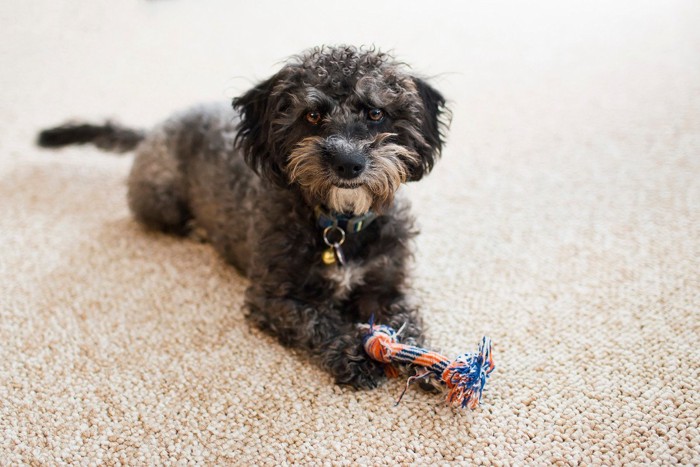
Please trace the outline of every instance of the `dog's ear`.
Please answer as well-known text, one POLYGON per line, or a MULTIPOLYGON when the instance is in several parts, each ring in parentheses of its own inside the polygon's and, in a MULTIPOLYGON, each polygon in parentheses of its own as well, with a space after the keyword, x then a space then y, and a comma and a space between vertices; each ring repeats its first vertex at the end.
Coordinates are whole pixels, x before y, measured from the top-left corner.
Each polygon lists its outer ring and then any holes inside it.
POLYGON ((441 153, 444 142, 445 132, 449 125, 450 113, 446 106, 446 100, 443 95, 424 80, 420 78, 414 77, 413 79, 423 106, 421 115, 420 130, 425 142, 424 144, 419 144, 417 149, 422 160, 420 166, 412 168, 410 180, 415 181, 419 180, 431 170, 441 153))
POLYGON ((232 104, 234 109, 238 111, 241 119, 235 140, 238 147, 242 150, 246 163, 257 173, 264 178, 282 186, 286 185, 281 166, 272 136, 271 126, 276 108, 273 97, 275 86, 280 78, 279 73, 262 82, 242 95, 233 99, 232 104))

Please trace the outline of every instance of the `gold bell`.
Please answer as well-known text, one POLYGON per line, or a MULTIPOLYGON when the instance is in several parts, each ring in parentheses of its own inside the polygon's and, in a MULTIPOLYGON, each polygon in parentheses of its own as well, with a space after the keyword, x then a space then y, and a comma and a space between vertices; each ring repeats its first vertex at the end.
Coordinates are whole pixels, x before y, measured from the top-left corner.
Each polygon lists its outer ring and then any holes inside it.
POLYGON ((335 264, 336 260, 336 257, 332 247, 327 249, 322 252, 322 260, 324 264, 329 265, 335 264))

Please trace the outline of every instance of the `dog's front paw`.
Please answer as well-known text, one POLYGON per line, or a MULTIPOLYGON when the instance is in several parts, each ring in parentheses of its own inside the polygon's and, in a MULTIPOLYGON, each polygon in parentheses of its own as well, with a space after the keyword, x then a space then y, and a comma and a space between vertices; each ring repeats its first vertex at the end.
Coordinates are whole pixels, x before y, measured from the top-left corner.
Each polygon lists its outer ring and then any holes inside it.
POLYGON ((376 388, 384 379, 384 371, 380 363, 371 360, 364 350, 361 337, 354 336, 339 336, 335 342, 330 345, 324 356, 325 363, 338 384, 351 386, 357 389, 369 389, 376 388))

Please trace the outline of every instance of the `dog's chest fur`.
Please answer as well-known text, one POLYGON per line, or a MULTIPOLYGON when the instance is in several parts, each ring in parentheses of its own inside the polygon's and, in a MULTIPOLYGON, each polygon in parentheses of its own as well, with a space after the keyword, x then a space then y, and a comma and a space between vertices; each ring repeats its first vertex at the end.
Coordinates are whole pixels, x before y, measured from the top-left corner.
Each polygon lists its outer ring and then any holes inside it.
POLYGON ((322 277, 327 281, 329 289, 332 291, 332 296, 334 300, 339 301, 346 300, 354 289, 365 284, 365 278, 367 271, 367 265, 354 262, 350 262, 343 266, 333 265, 326 266, 321 272, 322 277))

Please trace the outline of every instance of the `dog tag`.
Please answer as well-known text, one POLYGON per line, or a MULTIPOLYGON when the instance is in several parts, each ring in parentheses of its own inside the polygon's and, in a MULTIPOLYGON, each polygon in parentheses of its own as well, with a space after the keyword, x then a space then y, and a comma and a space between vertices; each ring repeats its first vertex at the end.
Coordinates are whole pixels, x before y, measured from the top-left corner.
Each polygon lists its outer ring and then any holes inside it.
POLYGON ((335 258, 337 262, 340 266, 344 266, 345 264, 345 257, 342 251, 341 245, 338 243, 334 243, 332 246, 333 251, 335 258))

